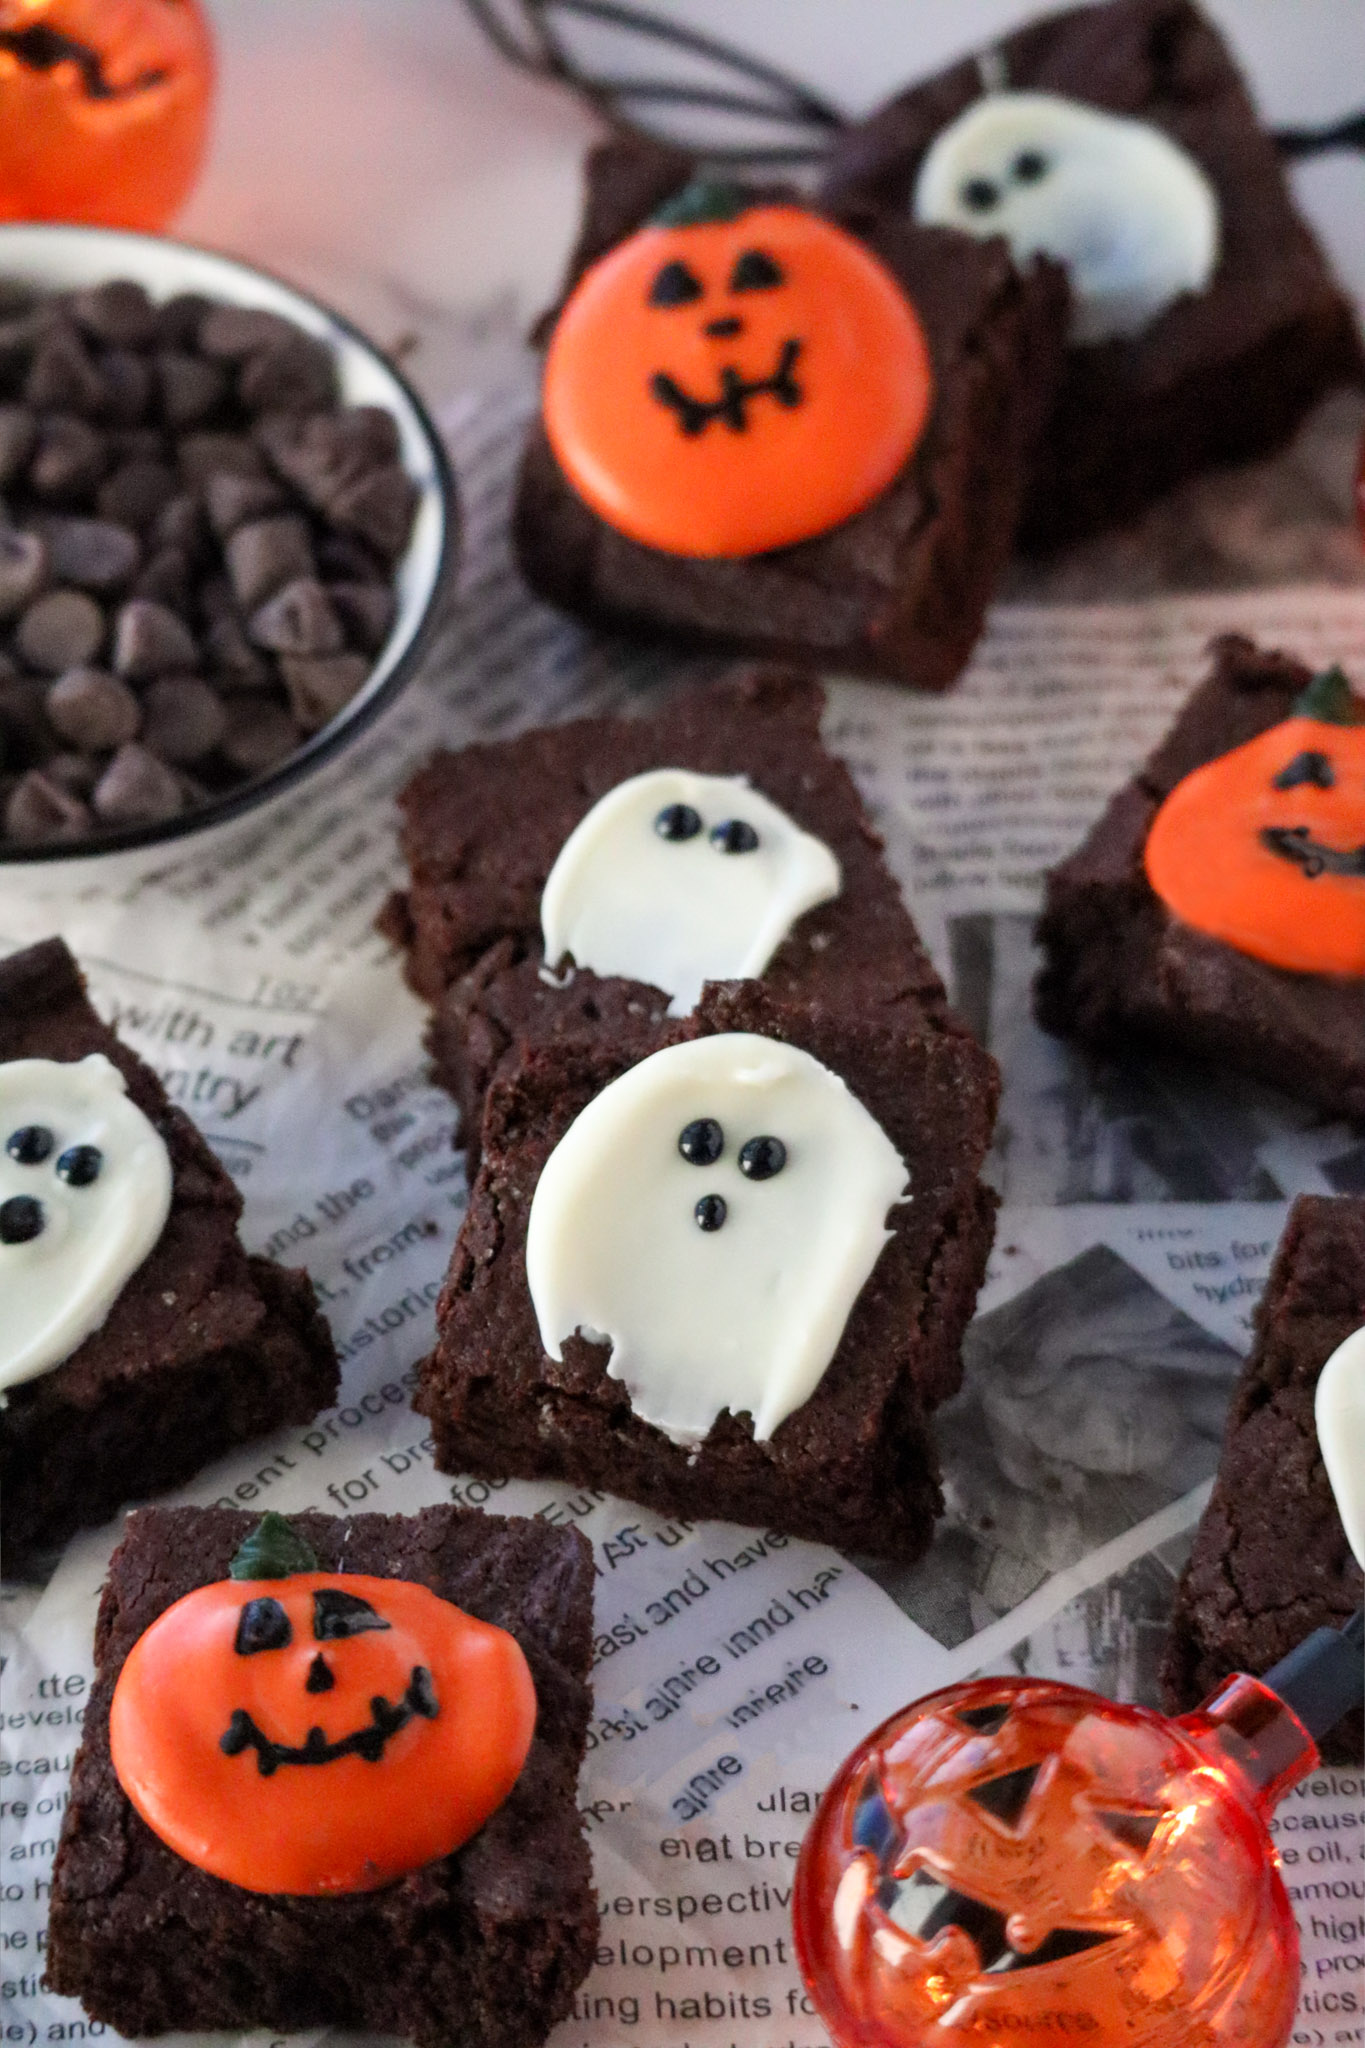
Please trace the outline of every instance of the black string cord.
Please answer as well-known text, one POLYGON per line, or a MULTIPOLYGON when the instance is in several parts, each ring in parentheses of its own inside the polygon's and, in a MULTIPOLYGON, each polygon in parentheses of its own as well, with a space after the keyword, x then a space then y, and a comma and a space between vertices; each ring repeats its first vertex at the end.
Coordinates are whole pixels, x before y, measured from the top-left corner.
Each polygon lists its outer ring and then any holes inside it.
MULTIPOLYGON (((573 91, 615 124, 660 141, 681 142, 711 162, 752 165, 819 164, 836 136, 850 126, 847 116, 803 81, 723 41, 623 0, 464 0, 469 11, 507 61, 573 91), (713 67, 717 81, 598 72, 575 56, 565 41, 556 17, 584 21, 621 32, 649 57, 676 53, 713 67), (667 117, 692 114, 759 123, 778 134, 760 141, 715 141, 667 132, 667 117)), ((1279 152, 1289 160, 1300 160, 1341 148, 1365 151, 1365 109, 1318 127, 1287 127, 1271 132, 1279 152)))

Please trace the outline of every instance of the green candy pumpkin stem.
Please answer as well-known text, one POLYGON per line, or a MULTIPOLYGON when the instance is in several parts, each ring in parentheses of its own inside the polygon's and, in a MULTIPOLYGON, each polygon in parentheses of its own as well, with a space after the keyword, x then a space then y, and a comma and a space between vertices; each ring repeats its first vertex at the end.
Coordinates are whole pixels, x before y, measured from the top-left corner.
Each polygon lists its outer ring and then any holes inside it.
POLYGON ((319 1570, 319 1560, 309 1544, 298 1534, 284 1516, 274 1511, 267 1511, 257 1526, 244 1540, 231 1561, 228 1574, 235 1580, 280 1579, 295 1573, 311 1572, 319 1570))
POLYGON ((1310 718, 1322 723, 1353 727, 1365 725, 1365 698, 1354 691, 1349 680, 1339 665, 1334 665, 1314 677, 1293 706, 1290 716, 1310 718))
POLYGON ((674 228, 726 223, 736 220, 754 204, 753 196, 734 183, 715 180, 695 179, 663 202, 650 218, 650 224, 674 228))

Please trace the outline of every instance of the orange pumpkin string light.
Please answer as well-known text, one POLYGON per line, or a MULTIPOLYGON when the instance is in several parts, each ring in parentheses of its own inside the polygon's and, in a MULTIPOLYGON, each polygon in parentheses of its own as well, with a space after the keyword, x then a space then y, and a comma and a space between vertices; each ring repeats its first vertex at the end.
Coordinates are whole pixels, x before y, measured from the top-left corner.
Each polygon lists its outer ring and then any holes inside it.
POLYGON ((1274 967, 1307 974, 1365 977, 1365 705, 1338 667, 1319 675, 1298 700, 1290 717, 1192 772, 1176 785, 1157 812, 1146 842, 1145 867, 1151 886, 1171 912, 1190 926, 1274 967))
POLYGON ((744 557, 793 544, 843 523, 881 494, 915 451, 930 412, 933 375, 921 322, 894 277, 864 245, 831 222, 795 204, 753 203, 735 187, 695 183, 585 273, 559 318, 545 362, 544 422, 555 456, 574 490, 609 524, 636 542, 679 556, 744 557))
POLYGON ((104 224, 156 231, 165 227, 190 191, 205 151, 214 74, 212 42, 198 0, 0 0, 0 220, 32 219, 104 224))
POLYGON ((119 1674, 110 1711, 113 1768, 134 1808, 156 1835, 185 1860, 249 1891, 294 1894, 331 1894, 371 1890, 456 1850, 500 1807, 521 1772, 534 1733, 537 1700, 524 1652, 510 1635, 465 1613, 424 1586, 394 1579, 318 1570, 316 1558, 281 1518, 273 1515, 248 1539, 225 1580, 198 1588, 169 1607, 135 1643, 119 1674))

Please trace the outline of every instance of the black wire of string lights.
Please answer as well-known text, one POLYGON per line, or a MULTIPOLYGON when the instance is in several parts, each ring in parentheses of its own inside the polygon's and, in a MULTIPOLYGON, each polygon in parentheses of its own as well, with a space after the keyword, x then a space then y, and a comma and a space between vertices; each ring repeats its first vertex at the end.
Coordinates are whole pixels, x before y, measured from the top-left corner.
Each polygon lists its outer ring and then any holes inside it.
MULTIPOLYGON (((587 101, 615 126, 688 148, 713 163, 780 166, 818 165, 836 135, 849 125, 846 115, 802 80, 715 37, 624 0, 464 0, 467 9, 504 57, 519 68, 558 83, 587 101), (646 58, 673 57, 710 67, 717 81, 599 71, 575 54, 563 31, 573 23, 618 33, 628 48, 646 58), (713 135, 676 132, 689 115, 732 123, 757 123, 774 132, 758 140, 717 139, 713 135)), ((1282 127, 1271 134, 1282 156, 1296 161, 1343 147, 1365 152, 1365 109, 1315 127, 1282 127)))

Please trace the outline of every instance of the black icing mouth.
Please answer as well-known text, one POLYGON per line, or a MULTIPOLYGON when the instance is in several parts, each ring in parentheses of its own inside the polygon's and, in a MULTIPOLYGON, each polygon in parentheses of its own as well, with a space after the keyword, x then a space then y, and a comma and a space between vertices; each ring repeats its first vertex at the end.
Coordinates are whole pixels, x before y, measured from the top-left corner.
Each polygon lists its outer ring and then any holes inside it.
POLYGON ((1315 879, 1325 873, 1343 876, 1365 877, 1365 845, 1349 851, 1324 845, 1313 838, 1309 826, 1292 827, 1266 827, 1260 833, 1261 844, 1268 850, 1302 869, 1306 878, 1315 879))
POLYGON ((768 394, 787 410, 801 403, 803 394, 792 373, 803 344, 793 337, 782 344, 776 369, 767 379, 752 381, 743 379, 731 366, 720 370, 721 395, 715 400, 702 400, 684 391, 670 375, 658 371, 651 380, 650 391, 661 404, 676 412, 681 432, 688 437, 700 436, 714 419, 720 421, 733 432, 746 432, 749 423, 747 409, 749 401, 768 394))
POLYGON ((371 1723, 333 1742, 327 1742, 320 1728, 311 1729, 302 1747, 277 1744, 261 1732, 248 1711, 235 1709, 219 1745, 225 1755, 234 1756, 251 1747, 256 1751, 259 1775, 270 1776, 283 1764, 322 1765, 355 1753, 371 1763, 381 1761, 387 1741, 416 1716, 434 1720, 439 1710, 429 1669, 415 1665, 404 1696, 396 1705, 381 1695, 371 1697, 371 1723))
POLYGON ((62 62, 73 62, 78 69, 85 98, 97 101, 108 101, 132 98, 163 84, 169 75, 163 68, 140 73, 125 86, 116 86, 105 78, 103 54, 89 46, 50 27, 35 25, 25 29, 0 31, 0 49, 14 56, 23 67, 36 72, 49 72, 62 62))

